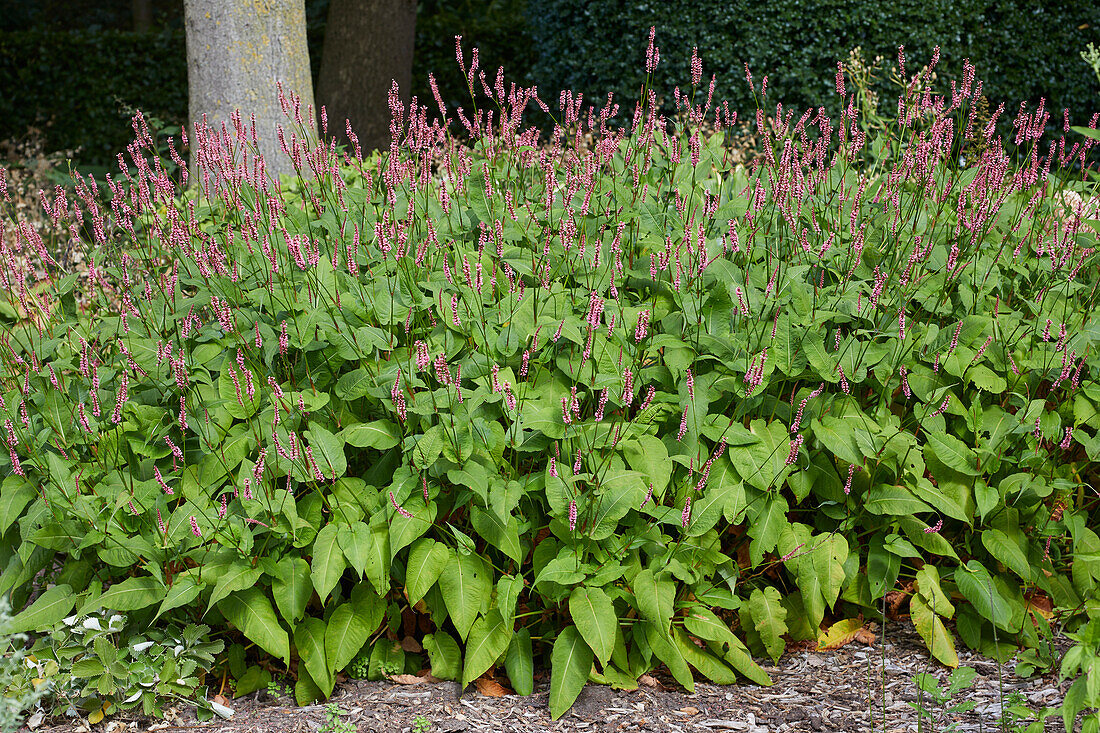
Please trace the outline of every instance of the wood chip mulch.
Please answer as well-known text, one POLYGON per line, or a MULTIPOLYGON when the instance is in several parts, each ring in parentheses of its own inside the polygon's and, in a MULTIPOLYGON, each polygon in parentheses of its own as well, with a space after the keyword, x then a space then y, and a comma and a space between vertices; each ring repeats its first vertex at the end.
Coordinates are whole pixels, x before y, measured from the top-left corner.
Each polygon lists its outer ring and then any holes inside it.
MULTIPOLYGON (((571 710, 558 721, 551 721, 548 710, 548 677, 536 681, 536 693, 530 696, 484 696, 473 684, 460 694, 456 682, 408 685, 350 680, 338 684, 332 700, 342 712, 341 720, 350 723, 358 733, 533 733, 537 731, 582 731, 586 733, 723 733, 772 733, 830 731, 846 733, 908 733, 918 731, 914 676, 926 671, 943 680, 950 672, 931 659, 908 620, 887 626, 885 649, 880 635, 871 646, 854 642, 834 651, 789 650, 775 666, 765 666, 774 686, 696 684, 695 694, 687 694, 668 677, 658 673, 636 691, 622 691, 588 684, 571 710)), ((39 727, 34 733, 121 733, 195 731, 214 733, 328 733, 325 704, 298 708, 289 697, 274 698, 262 691, 232 701, 233 717, 199 724, 190 710, 179 711, 167 721, 115 720, 90 727, 82 722, 39 727)), ((1001 665, 960 649, 960 665, 976 668, 974 684, 941 709, 926 703, 937 717, 924 723, 923 730, 945 731, 952 722, 959 733, 1001 730, 1001 701, 1016 692, 1033 708, 1056 705, 1062 700, 1069 683, 1059 684, 1056 674, 1020 679, 1013 674, 1013 662, 1001 665), (950 715, 943 709, 963 700, 973 700, 973 711, 950 715)), ((1048 719, 1046 731, 1065 731, 1060 720, 1048 719)))

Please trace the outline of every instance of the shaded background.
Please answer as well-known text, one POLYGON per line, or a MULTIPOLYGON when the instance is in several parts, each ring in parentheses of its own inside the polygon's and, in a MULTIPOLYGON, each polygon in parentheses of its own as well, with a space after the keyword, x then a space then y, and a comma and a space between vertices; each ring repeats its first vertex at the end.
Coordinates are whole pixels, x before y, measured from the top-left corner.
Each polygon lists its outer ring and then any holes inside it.
MULTIPOLYGON (((480 46, 481 64, 491 78, 500 64, 516 83, 538 83, 541 97, 555 108, 559 89, 570 88, 601 104, 610 90, 630 108, 644 79, 642 68, 649 27, 656 24, 661 63, 654 82, 659 93, 671 103, 673 86, 688 83, 691 46, 699 46, 706 79, 717 74, 717 99, 728 99, 743 119, 751 118, 756 106, 744 79, 743 62, 749 62, 756 80, 769 74, 768 109, 778 101, 793 109, 824 105, 835 118, 840 108, 834 89, 836 62, 860 45, 868 61, 881 54, 889 67, 901 42, 906 45, 907 71, 914 74, 940 44, 939 85, 946 92, 949 80, 960 78, 964 57, 976 64, 992 108, 1005 101, 1004 130, 1009 131, 1021 99, 1034 105, 1045 95, 1053 129, 1061 129, 1063 106, 1071 109, 1071 124, 1084 125, 1100 107, 1100 82, 1079 55, 1090 42, 1100 45, 1100 3, 1024 0, 897 0, 889 4, 857 0, 421 0, 418 10, 412 93, 434 113, 427 77, 432 71, 449 106, 469 106, 469 97, 454 57, 454 35, 462 35, 464 47, 480 46)), ((75 150, 74 161, 84 169, 110 165, 132 136, 128 118, 139 108, 172 130, 186 118, 188 95, 182 0, 0 0, 0 140, 24 136, 32 127, 40 132, 45 150, 75 150)), ((306 0, 308 39, 314 77, 319 69, 328 0, 306 0)), ((880 111, 892 117, 897 93, 886 68, 879 75, 880 111)))

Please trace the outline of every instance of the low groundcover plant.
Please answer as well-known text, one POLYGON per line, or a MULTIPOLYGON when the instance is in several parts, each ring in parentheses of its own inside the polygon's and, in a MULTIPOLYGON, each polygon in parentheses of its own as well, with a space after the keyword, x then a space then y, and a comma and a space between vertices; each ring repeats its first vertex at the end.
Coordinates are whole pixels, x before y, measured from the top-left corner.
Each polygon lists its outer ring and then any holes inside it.
MULTIPOLYGON (((170 177, 141 115, 121 174, 42 197, 56 227, 87 245, 87 282, 54 267, 45 240, 26 227, 0 261, 30 253, 48 278, 13 265, 2 266, 0 558, 0 593, 11 593, 24 631, 47 632, 72 613, 124 612, 130 631, 202 621, 228 642, 231 665, 257 690, 281 670, 294 670, 299 703, 327 698, 351 662, 373 675, 421 672, 466 684, 502 665, 515 692, 531 694, 536 666, 550 662, 550 714, 561 717, 588 680, 628 689, 660 663, 689 691, 696 672, 717 683, 771 681, 752 656, 780 657, 787 639, 818 639, 823 623, 881 614, 887 593, 907 610, 935 660, 958 667, 952 623, 965 645, 991 654, 1025 639, 1033 615, 1055 609, 1069 625, 1097 612, 1100 542, 1095 530, 1100 386, 1096 379, 1096 213, 1086 163, 1097 121, 1044 142, 1048 111, 1020 109, 1014 118, 1016 161, 995 132, 1003 107, 985 114, 973 68, 950 91, 932 88, 932 63, 910 75, 900 51, 897 119, 872 124, 838 72, 839 109, 765 113, 768 80, 745 75, 762 105, 755 114, 762 155, 749 167, 730 164, 725 134, 737 117, 712 99, 694 54, 690 90, 676 90, 677 120, 664 119, 649 87, 632 108, 561 95, 548 145, 522 123, 524 110, 551 107, 536 94, 483 71, 457 47, 463 73, 491 104, 458 110, 392 99, 392 147, 364 158, 350 129, 347 151, 307 131, 313 111, 284 94, 289 123, 281 138, 300 175, 273 182, 253 150, 254 125, 239 113, 224 128, 192 127, 168 145, 178 180, 170 177)), ((651 36, 646 72, 661 61, 651 36)))

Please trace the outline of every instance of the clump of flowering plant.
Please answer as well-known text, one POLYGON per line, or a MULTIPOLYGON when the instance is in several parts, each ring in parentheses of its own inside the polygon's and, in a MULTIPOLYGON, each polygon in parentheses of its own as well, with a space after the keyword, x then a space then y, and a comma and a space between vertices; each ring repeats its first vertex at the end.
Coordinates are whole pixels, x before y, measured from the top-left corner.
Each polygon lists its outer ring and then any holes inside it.
MULTIPOLYGON (((824 621, 877 612, 885 595, 904 587, 914 624, 940 662, 959 664, 945 620, 954 617, 964 643, 980 649, 1023 630, 1027 591, 1070 609, 1096 594, 1096 499, 1086 491, 1100 455, 1100 390, 1095 377, 1096 229, 1078 213, 1058 220, 1055 191, 1093 192, 1069 167, 1095 140, 1043 142, 1046 109, 1016 113, 1016 141, 1032 152, 1015 165, 987 123, 983 155, 960 169, 952 145, 970 131, 980 81, 937 92, 928 67, 903 81, 895 120, 872 130, 839 78, 840 112, 783 110, 766 127, 767 79, 753 80, 762 155, 750 168, 731 164, 723 140, 737 116, 711 98, 699 63, 688 91, 675 90, 679 123, 661 117, 651 88, 631 107, 560 94, 548 143, 523 125, 523 110, 553 103, 484 70, 457 45, 462 72, 493 101, 492 109, 400 104, 394 90, 391 148, 365 159, 354 140, 346 152, 289 126, 283 137, 300 175, 271 181, 239 115, 223 132, 196 126, 181 140, 199 163, 193 178, 170 179, 139 116, 130 155, 135 173, 109 179, 109 207, 82 177, 73 199, 49 199, 58 221, 87 243, 97 310, 76 314, 71 275, 33 283, 23 269, 0 269, 12 312, 40 314, 6 321, 0 363, 5 450, 0 530, 9 560, 0 591, 21 591, 47 567, 54 597, 42 625, 93 605, 164 619, 210 618, 296 671, 299 702, 323 698, 364 647, 383 669, 422 644, 434 675, 467 684, 502 663, 515 690, 530 693, 536 660, 551 664, 550 713, 560 717, 588 680, 627 688, 660 663, 689 691, 696 671, 714 682, 770 681, 751 654, 781 655, 785 637, 816 638, 824 621)), ((16 245, 44 255, 39 238, 27 233, 16 245)), ((298 100, 285 98, 289 120, 302 116, 298 100)), ((651 38, 646 70, 661 62, 651 38)))

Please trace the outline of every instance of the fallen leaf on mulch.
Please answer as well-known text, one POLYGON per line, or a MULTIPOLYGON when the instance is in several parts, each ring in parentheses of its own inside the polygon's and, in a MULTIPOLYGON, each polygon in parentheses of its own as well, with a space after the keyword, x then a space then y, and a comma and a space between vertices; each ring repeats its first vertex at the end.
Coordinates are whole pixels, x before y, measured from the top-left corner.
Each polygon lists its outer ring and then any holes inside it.
POLYGON ((867 629, 859 629, 854 636, 855 640, 864 645, 872 646, 876 641, 877 637, 875 633, 867 629))
POLYGON ((843 647, 855 639, 863 624, 860 619, 851 618, 838 621, 831 625, 827 631, 819 636, 817 650, 833 650, 843 647))
POLYGON ((638 683, 654 688, 658 686, 659 682, 654 678, 647 674, 642 674, 638 679, 638 683))
POLYGON ((475 684, 480 694, 490 697, 502 697, 513 693, 499 683, 492 679, 482 677, 475 680, 475 684))
POLYGON ((414 685, 426 682, 426 678, 410 674, 401 674, 397 675, 391 675, 387 678, 398 684, 405 685, 414 685))
POLYGON ((418 653, 424 650, 418 641, 414 638, 410 636, 405 636, 401 641, 400 645, 403 650, 408 653, 418 653))
POLYGON ((685 706, 687 707, 680 708, 678 712, 687 715, 695 715, 699 713, 699 711, 697 708, 690 706, 685 706))

